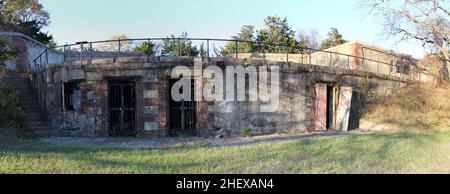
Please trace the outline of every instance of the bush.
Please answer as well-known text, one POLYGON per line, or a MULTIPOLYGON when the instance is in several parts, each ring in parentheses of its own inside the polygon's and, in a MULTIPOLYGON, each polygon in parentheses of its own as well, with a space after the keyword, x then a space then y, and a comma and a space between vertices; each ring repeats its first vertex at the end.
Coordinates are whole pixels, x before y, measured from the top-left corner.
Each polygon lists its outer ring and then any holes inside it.
POLYGON ((249 127, 247 127, 243 129, 243 135, 246 137, 250 137, 251 135, 252 129, 249 127))
POLYGON ((19 100, 19 91, 6 82, 2 76, 0 74, 0 126, 3 127, 7 127, 16 126, 21 124, 24 118, 24 115, 20 107, 19 100))

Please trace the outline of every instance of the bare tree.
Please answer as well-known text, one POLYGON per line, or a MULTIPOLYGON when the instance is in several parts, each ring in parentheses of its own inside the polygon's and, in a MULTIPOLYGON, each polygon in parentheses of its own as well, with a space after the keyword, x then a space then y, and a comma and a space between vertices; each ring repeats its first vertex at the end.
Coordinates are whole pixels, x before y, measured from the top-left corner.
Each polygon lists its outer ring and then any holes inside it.
POLYGON ((98 44, 96 48, 97 50, 101 51, 105 51, 109 52, 116 51, 119 49, 119 40, 120 42, 120 47, 121 51, 126 51, 124 52, 131 51, 132 49, 132 41, 127 41, 128 37, 126 35, 122 34, 120 35, 115 35, 108 39, 111 42, 106 42, 98 44))
POLYGON ((299 31, 298 36, 299 41, 301 46, 304 46, 308 48, 317 50, 320 49, 319 37, 319 33, 315 30, 312 30, 308 32, 306 32, 302 30, 303 31, 299 31))
POLYGON ((432 53, 436 53, 442 62, 436 78, 436 86, 442 86, 445 82, 449 80, 449 72, 448 68, 450 61, 449 49, 450 43, 450 25, 449 21, 450 17, 450 2, 447 0, 366 0, 361 4, 370 9, 370 12, 383 17, 385 22, 386 32, 401 41, 412 39, 418 40, 422 42, 424 47, 429 48, 432 53))

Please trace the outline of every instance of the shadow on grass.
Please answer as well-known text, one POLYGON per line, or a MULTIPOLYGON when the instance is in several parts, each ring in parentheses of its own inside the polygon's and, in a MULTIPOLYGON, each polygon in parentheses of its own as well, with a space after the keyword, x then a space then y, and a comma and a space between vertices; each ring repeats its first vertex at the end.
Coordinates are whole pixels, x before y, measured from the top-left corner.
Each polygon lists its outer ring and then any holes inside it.
MULTIPOLYGON (((72 161, 76 165, 67 164, 60 169, 55 170, 58 172, 77 171, 81 170, 83 173, 98 172, 103 172, 105 171, 113 173, 171 173, 188 172, 192 169, 200 168, 202 164, 192 159, 188 160, 178 161, 174 158, 167 162, 158 162, 151 157, 164 154, 164 151, 156 151, 148 149, 144 150, 127 148, 110 148, 102 147, 98 148, 94 147, 66 145, 57 145, 29 140, 10 140, 7 142, 3 141, 0 144, 0 157, 14 158, 17 160, 32 160, 45 158, 49 162, 58 162, 58 160, 72 161), (81 169, 94 169, 85 172, 81 169), (80 170, 76 168, 81 167, 80 170)), ((41 172, 43 169, 30 169, 30 171, 20 173, 32 173, 35 171, 41 172)), ((169 153, 178 154, 178 150, 174 150, 169 153)), ((55 169, 51 169, 52 173, 55 169)))
MULTIPOLYGON (((333 136, 318 138, 309 138, 284 142, 270 142, 244 146, 232 147, 179 149, 163 150, 148 150, 125 148, 87 147, 83 146, 57 145, 27 140, 9 140, 0 142, 0 156, 25 157, 31 160, 50 156, 56 162, 59 156, 65 160, 74 161, 77 166, 65 166, 78 172, 80 165, 94 170, 80 170, 84 173, 96 172, 127 173, 170 173, 215 172, 217 166, 223 165, 222 169, 236 170, 233 166, 250 166, 254 163, 263 163, 275 158, 283 164, 273 169, 269 173, 286 172, 286 169, 298 169, 292 172, 302 171, 295 164, 301 162, 318 169, 322 172, 352 172, 352 162, 363 159, 364 164, 363 168, 374 166, 378 167, 387 165, 391 169, 402 170, 401 162, 390 161, 396 152, 396 147, 406 145, 410 148, 421 147, 450 137, 450 132, 432 135, 428 134, 396 133, 375 133, 364 135, 350 135, 337 137, 333 136), (204 154, 207 150, 209 155, 196 156, 195 154, 204 154), (243 164, 233 164, 237 161, 243 161, 243 164), (291 165, 284 168, 285 163, 291 165), (337 166, 330 166, 330 163, 337 166)), ((264 168, 256 171, 266 171, 264 168)), ((58 169, 64 172, 66 169, 58 169)), ((373 172, 373 168, 367 171, 373 172)))

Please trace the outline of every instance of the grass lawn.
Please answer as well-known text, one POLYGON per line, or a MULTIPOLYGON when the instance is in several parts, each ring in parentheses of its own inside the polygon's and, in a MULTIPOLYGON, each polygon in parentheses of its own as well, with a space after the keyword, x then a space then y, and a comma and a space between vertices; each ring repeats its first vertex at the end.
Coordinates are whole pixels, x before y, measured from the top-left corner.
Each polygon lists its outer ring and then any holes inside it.
POLYGON ((158 150, 77 146, 48 144, 31 140, 16 140, 4 138, 0 138, 0 173, 450 173, 450 132, 442 132, 430 134, 396 133, 379 132, 365 135, 352 135, 336 137, 326 137, 278 142, 269 142, 243 146, 223 147, 195 147, 179 149, 158 150))

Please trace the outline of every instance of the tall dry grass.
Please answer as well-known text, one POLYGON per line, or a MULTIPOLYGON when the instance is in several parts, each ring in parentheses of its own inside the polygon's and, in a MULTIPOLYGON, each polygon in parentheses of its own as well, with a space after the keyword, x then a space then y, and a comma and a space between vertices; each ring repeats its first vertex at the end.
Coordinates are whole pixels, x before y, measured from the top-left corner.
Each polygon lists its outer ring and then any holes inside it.
POLYGON ((373 122, 395 126, 395 130, 419 132, 429 132, 450 130, 450 88, 435 88, 430 84, 414 84, 401 89, 397 91, 392 95, 379 100, 379 101, 368 106, 363 116, 363 119, 373 122))

